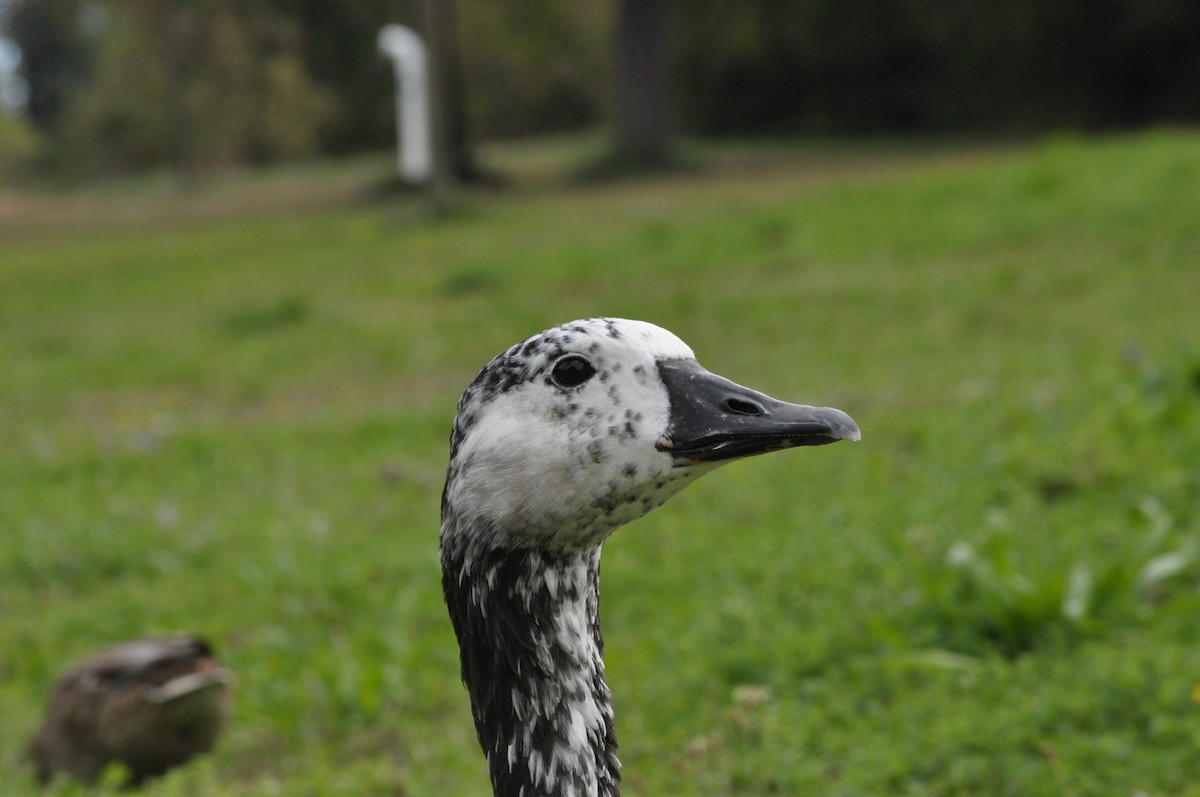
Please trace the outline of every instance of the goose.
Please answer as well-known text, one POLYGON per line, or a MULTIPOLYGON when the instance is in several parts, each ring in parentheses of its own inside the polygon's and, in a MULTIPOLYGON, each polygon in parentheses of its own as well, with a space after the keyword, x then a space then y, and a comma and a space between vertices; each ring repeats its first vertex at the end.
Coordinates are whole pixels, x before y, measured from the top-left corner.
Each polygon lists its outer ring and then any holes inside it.
POLYGON ((127 767, 131 787, 211 750, 228 713, 230 672, 219 665, 209 644, 198 637, 144 638, 107 647, 71 667, 54 682, 46 719, 30 744, 28 752, 40 783, 48 783, 58 772, 88 783, 95 782, 107 765, 116 761, 127 767))
POLYGON ((592 318, 561 324, 522 341, 492 359, 469 384, 458 403, 450 439, 450 456, 441 504, 440 557, 444 597, 460 649, 461 676, 469 695, 474 722, 496 797, 619 797, 620 777, 611 692, 606 684, 599 610, 599 575, 602 544, 615 529, 659 506, 698 477, 732 460, 787 448, 859 440, 858 424, 840 409, 786 403, 709 372, 698 363, 692 350, 673 333, 647 322, 615 318, 592 318))

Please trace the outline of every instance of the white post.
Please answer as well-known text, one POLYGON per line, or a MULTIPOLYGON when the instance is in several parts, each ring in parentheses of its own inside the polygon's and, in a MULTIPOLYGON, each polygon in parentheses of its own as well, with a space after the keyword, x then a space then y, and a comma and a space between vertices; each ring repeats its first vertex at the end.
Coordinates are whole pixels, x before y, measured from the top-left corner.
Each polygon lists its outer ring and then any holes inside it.
POLYGON ((378 38, 379 49, 393 62, 396 79, 396 102, 398 141, 398 166, 400 176, 409 184, 424 185, 431 179, 433 171, 432 132, 429 87, 429 74, 425 44, 416 32, 402 25, 390 24, 381 29, 378 38))

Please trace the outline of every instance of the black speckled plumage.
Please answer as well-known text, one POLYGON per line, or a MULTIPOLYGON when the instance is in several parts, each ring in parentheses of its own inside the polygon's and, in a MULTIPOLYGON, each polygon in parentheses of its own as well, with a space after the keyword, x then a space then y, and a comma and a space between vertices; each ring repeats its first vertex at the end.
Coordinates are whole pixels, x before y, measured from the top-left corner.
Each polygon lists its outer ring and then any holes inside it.
POLYGON ((617 795, 620 776, 610 695, 604 676, 598 600, 599 549, 582 554, 498 549, 469 564, 453 553, 447 555, 444 571, 447 602, 461 650, 462 676, 470 691, 474 720, 497 795, 578 794, 617 795), (556 616, 564 606, 581 607, 592 646, 558 633, 556 616), (563 740, 583 705, 597 706, 598 711, 584 720, 586 745, 563 745, 563 740), (545 762, 541 767, 528 765, 534 758, 545 762), (464 576, 467 584, 454 583, 464 576))

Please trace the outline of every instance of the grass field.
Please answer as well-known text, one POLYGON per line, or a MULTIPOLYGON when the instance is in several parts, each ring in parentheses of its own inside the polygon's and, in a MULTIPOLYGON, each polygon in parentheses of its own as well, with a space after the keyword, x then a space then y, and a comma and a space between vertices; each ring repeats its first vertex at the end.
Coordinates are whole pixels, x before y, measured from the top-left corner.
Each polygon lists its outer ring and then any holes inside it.
POLYGON ((937 149, 917 146, 733 146, 696 152, 701 171, 671 178, 571 187, 553 178, 575 152, 569 144, 494 152, 516 177, 509 189, 461 196, 451 217, 429 221, 414 200, 369 198, 382 159, 218 181, 180 197, 150 183, 64 197, 9 197, 0 201, 0 794, 39 794, 20 759, 56 672, 96 647, 139 635, 187 630, 206 634, 238 676, 236 714, 216 753, 146 788, 148 795, 480 795, 489 793, 438 583, 438 504, 454 401, 476 370, 499 349, 553 323, 598 313, 652 320, 684 337, 709 369, 784 398, 843 407, 861 423, 863 442, 781 453, 727 466, 607 543, 601 594, 627 795, 1003 795, 1007 797, 1200 796, 1200 134, 1166 131, 1108 139, 1057 138, 1026 147, 937 149))

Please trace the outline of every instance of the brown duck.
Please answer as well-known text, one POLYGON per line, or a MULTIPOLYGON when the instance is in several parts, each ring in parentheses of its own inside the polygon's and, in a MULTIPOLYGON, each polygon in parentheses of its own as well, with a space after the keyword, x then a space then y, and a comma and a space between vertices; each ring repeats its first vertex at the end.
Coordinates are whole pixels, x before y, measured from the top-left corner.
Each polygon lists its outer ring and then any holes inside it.
POLYGON ((40 782, 47 782, 60 772, 86 782, 94 782, 109 763, 118 762, 128 768, 130 786, 135 786, 211 749, 228 713, 230 672, 218 664, 209 645, 197 637, 140 639, 106 648, 72 667, 55 682, 46 719, 28 748, 40 782))

